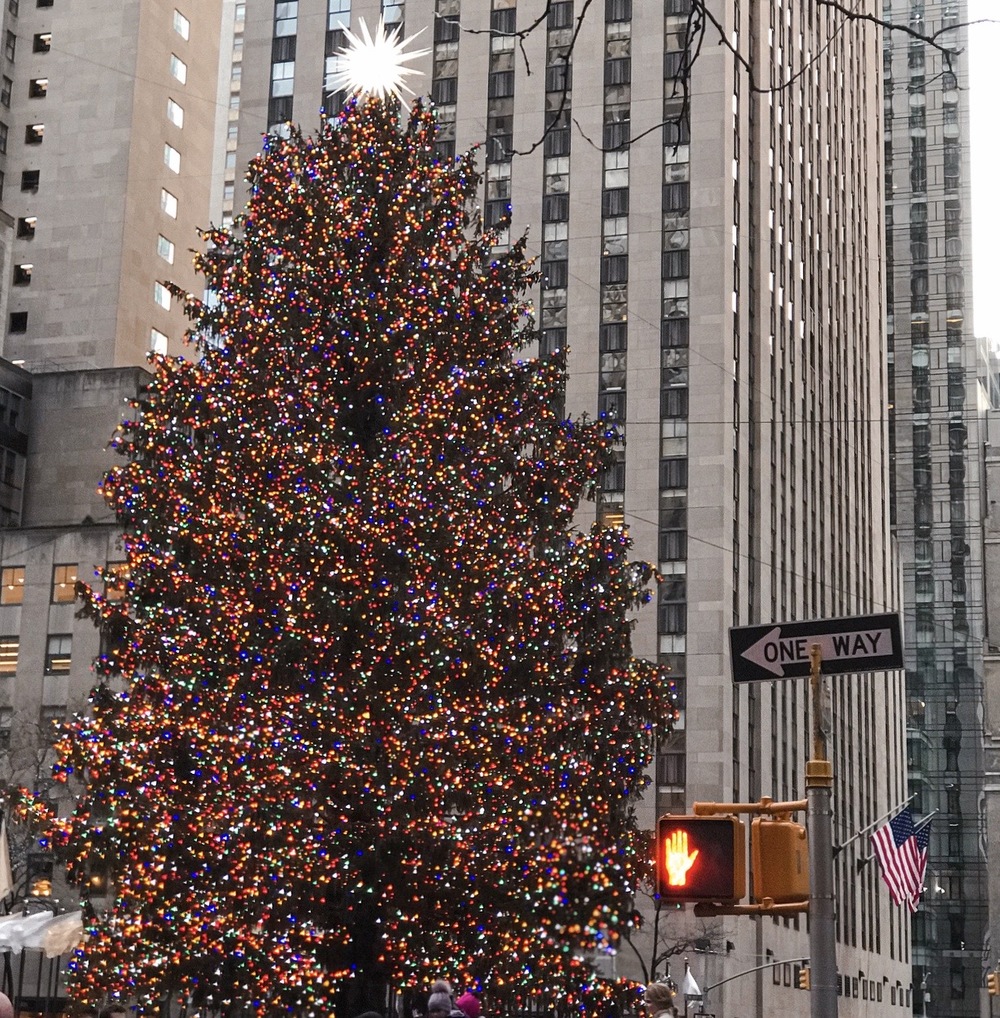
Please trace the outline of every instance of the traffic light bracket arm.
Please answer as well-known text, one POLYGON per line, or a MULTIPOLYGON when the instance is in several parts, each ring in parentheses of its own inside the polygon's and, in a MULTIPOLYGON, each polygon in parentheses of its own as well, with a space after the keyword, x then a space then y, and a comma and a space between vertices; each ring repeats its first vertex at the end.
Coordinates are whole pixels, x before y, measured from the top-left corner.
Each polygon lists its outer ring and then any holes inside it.
POLYGON ((758 803, 731 803, 697 802, 693 803, 693 813, 697 816, 709 816, 721 814, 751 814, 788 815, 794 812, 807 810, 807 799, 782 802, 775 802, 769 797, 763 796, 758 803))
POLYGON ((809 909, 809 901, 775 903, 768 898, 763 901, 754 904, 740 905, 729 905, 704 902, 699 902, 694 905, 694 913, 696 917, 713 917, 725 915, 747 915, 768 916, 807 913, 809 909))

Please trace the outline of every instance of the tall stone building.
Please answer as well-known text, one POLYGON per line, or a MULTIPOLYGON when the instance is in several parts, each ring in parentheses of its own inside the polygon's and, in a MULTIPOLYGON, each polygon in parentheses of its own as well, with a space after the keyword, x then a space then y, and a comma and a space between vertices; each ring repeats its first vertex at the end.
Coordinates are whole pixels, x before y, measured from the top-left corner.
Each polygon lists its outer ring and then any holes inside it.
MULTIPOLYGON (((384 19, 430 46, 419 91, 432 97, 440 120, 440 158, 481 143, 484 217, 495 225, 512 209, 512 224, 501 243, 528 227, 542 277, 537 296, 541 355, 569 346, 569 411, 608 414, 622 423, 623 442, 599 492, 598 516, 628 524, 640 556, 656 561, 664 578, 655 609, 639 615, 636 650, 669 665, 684 697, 682 724, 662 746, 642 817, 650 829, 657 812, 684 811, 695 801, 802 797, 809 730, 807 687, 795 681, 734 687, 726 648, 728 628, 744 624, 894 610, 898 583, 889 548, 888 362, 882 308, 883 200, 879 125, 881 39, 872 26, 819 6, 783 0, 762 4, 715 0, 708 7, 719 28, 692 15, 690 2, 458 0, 248 0, 241 8, 236 163, 242 167, 258 149, 262 130, 281 131, 290 119, 314 130, 321 104, 333 110, 342 99, 327 88, 347 26, 384 19)), ((830 733, 835 772, 835 833, 839 844, 906 798, 903 676, 878 674, 831 680, 830 733)), ((836 855, 841 1014, 911 1007, 909 916, 890 902, 862 839, 836 855)), ((795 988, 793 961, 808 956, 803 919, 729 919, 704 942, 714 949, 691 963, 703 986, 777 959, 790 961, 718 987, 707 1009, 732 1016, 808 1011, 808 995, 795 988)), ((690 915, 671 912, 666 937, 680 936, 690 915)), ((622 951, 617 971, 635 975, 622 951)), ((246 194, 234 183, 235 209, 246 194)))
MULTIPOLYGON (((0 779, 45 790, 50 759, 44 748, 53 735, 52 722, 83 706, 93 681, 91 665, 101 646, 92 622, 76 617, 75 581, 101 584, 99 572, 123 559, 118 528, 96 488, 114 460, 106 446, 130 399, 147 379, 146 362, 149 351, 181 353, 186 319, 165 284, 169 280, 189 291, 200 285, 191 265, 191 249, 198 246, 197 228, 209 225, 216 138, 226 110, 217 97, 223 0, 123 0, 99 5, 57 0, 4 0, 0 14, 0 520, 0 779)), ((20 891, 52 865, 45 852, 16 860, 15 875, 20 891)))
POLYGON ((899 550, 907 630, 908 764, 915 813, 933 815, 924 903, 913 921, 913 982, 918 991, 914 1012, 958 1018, 984 1013, 984 969, 996 960, 990 957, 983 793, 984 505, 979 454, 984 442, 982 412, 988 396, 980 347, 972 332, 968 76, 966 64, 968 5, 964 0, 892 0, 884 5, 887 18, 936 39, 938 47, 900 31, 887 35, 884 57, 887 286, 893 452, 893 524, 899 550), (940 47, 959 51, 947 59, 940 47))
POLYGON ((196 229, 208 224, 216 126, 221 0, 122 0, 95 11, 93 5, 42 0, 8 0, 4 4, 0 65, 0 169, 3 175, 2 205, 11 223, 3 280, 6 301, 2 355, 32 368, 94 368, 143 363, 149 349, 179 351, 185 319, 163 282, 169 280, 189 290, 197 286, 189 251, 197 245, 196 229))

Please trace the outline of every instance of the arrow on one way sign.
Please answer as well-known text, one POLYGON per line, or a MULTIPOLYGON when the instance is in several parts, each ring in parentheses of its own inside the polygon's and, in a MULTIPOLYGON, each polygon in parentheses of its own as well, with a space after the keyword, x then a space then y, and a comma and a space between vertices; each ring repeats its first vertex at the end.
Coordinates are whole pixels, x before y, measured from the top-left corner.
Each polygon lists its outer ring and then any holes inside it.
POLYGON ((887 614, 742 627, 730 629, 733 678, 735 682, 808 676, 811 670, 810 647, 819 644, 822 671, 827 674, 899 668, 903 666, 899 616, 893 612, 887 614))

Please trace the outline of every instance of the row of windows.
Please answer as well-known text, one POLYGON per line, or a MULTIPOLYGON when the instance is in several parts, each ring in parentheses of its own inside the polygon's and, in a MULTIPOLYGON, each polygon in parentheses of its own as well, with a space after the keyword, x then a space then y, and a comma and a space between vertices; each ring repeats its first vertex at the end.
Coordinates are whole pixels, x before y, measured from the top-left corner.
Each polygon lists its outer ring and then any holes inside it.
MULTIPOLYGON (((434 42, 431 92, 437 108, 438 129, 435 140, 435 154, 443 161, 452 161, 455 156, 455 106, 458 94, 458 67, 460 31, 459 12, 459 0, 437 0, 435 7, 434 42)), ((492 147, 494 141, 490 136, 486 143, 492 147)), ((506 151, 511 148, 508 140, 506 151)))
MULTIPOLYGON (((44 667, 44 675, 61 675, 70 673, 72 650, 72 634, 50 634, 47 639, 44 667)), ((13 677, 17 671, 20 645, 20 637, 15 635, 0 636, 0 677, 13 677)))
MULTIPOLYGON (((75 599, 75 589, 78 578, 78 564, 63 563, 54 565, 52 570, 50 594, 51 603, 72 603, 75 599)), ((24 599, 25 579, 25 566, 11 566, 0 569, 0 605, 21 605, 24 599)), ((121 593, 114 584, 105 586, 104 596, 109 600, 116 601, 121 599, 121 593)), ((109 573, 118 576, 125 576, 125 564, 120 562, 108 563, 107 569, 109 573)))

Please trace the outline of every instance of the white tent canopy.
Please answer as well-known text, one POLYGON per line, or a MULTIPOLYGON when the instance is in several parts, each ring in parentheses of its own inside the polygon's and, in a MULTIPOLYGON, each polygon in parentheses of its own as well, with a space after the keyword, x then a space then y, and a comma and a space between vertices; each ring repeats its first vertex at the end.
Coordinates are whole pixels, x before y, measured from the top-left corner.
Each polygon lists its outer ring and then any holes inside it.
POLYGON ((17 914, 0 917, 0 952, 8 951, 19 955, 25 949, 43 951, 47 958, 55 958, 74 949, 83 937, 82 912, 76 911, 57 916, 47 911, 29 915, 17 914))

